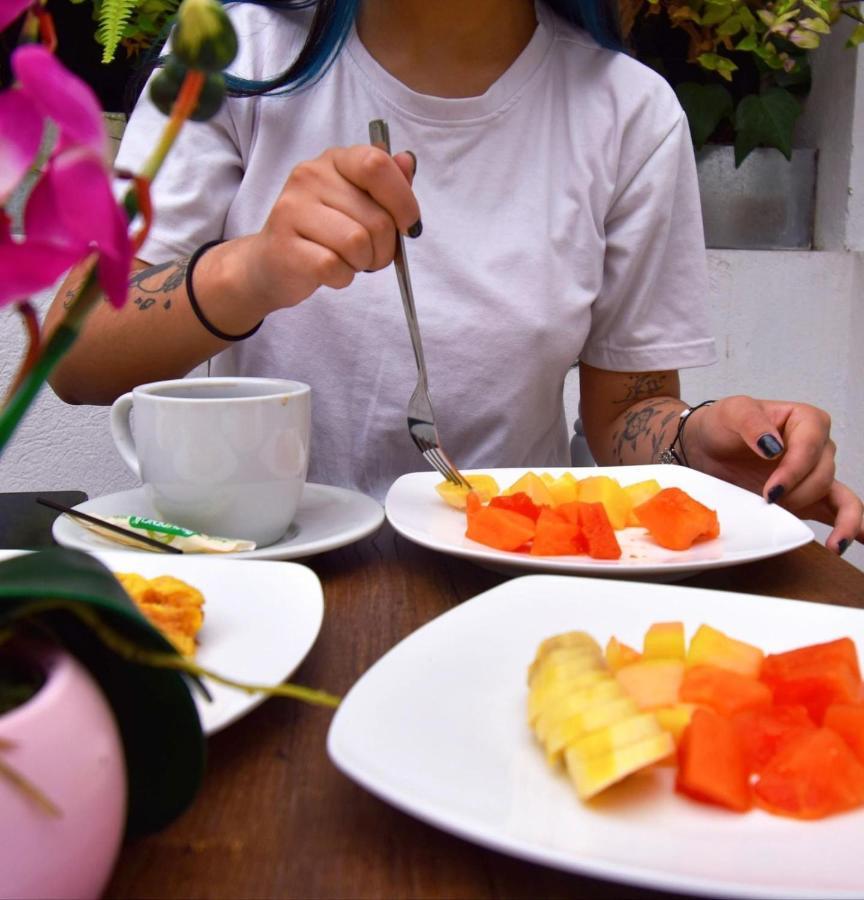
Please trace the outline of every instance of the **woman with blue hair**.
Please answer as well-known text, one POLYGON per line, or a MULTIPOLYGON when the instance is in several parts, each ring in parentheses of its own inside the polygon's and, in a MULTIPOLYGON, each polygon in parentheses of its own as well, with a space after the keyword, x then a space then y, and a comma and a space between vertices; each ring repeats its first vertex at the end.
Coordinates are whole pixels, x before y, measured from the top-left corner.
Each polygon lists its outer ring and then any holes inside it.
MULTIPOLYGON (((381 497, 394 478, 421 465, 405 426, 405 406, 416 376, 393 271, 395 230, 411 238, 408 251, 438 421, 445 446, 462 469, 521 465, 537 469, 568 464, 568 436, 562 397, 565 374, 579 360, 582 423, 594 457, 602 464, 654 463, 673 445, 679 461, 747 487, 806 516, 834 524, 827 544, 838 553, 864 535, 861 500, 836 478, 828 414, 804 404, 734 397, 699 406, 675 444, 686 406, 679 398, 679 368, 712 363, 714 350, 703 299, 709 295, 694 157, 685 116, 667 82, 620 50, 614 12, 600 0, 321 0, 317 3, 235 4, 228 7, 241 41, 230 84, 233 94, 213 120, 186 128, 153 188, 157 220, 137 263, 124 310, 100 309, 54 377, 55 391, 71 402, 106 403, 138 383, 183 375, 205 359, 216 373, 290 377, 309 383, 315 392, 311 480, 356 488, 381 497), (368 144, 368 122, 384 118, 400 151, 392 156, 368 144)), ((137 169, 161 118, 145 97, 130 118, 118 166, 137 169)))

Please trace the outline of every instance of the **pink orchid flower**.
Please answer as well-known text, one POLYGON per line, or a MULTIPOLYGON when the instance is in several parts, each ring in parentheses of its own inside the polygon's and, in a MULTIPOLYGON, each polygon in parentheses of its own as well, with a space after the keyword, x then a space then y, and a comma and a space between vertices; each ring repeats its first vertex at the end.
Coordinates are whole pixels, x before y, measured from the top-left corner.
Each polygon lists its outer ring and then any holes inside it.
POLYGON ((31 6, 31 0, 0 0, 0 31, 4 30, 11 24, 26 10, 31 6))
MULTIPOLYGON (((5 202, 11 191, 35 162, 46 120, 52 120, 58 128, 58 138, 44 172, 28 198, 24 215, 24 240, 16 241, 5 228, 0 229, 0 271, 4 272, 0 290, 0 304, 18 300, 54 283, 64 271, 93 253, 99 253, 98 279, 109 300, 117 307, 125 303, 128 274, 133 254, 126 215, 112 195, 110 174, 104 158, 107 141, 100 105, 89 87, 65 69, 47 49, 37 44, 17 48, 11 57, 16 86, 0 94, 0 203, 5 202)), ((0 0, 2 12, 10 5, 8 0, 0 0)))

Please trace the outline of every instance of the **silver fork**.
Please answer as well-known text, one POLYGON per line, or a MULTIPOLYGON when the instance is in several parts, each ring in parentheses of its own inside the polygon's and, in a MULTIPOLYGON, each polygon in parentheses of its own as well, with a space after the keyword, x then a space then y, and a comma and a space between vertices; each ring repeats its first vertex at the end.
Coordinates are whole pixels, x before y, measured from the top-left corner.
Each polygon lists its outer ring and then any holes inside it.
MULTIPOLYGON (((441 446, 436 427, 431 401, 428 390, 428 379, 419 327, 402 236, 397 229, 394 264, 418 372, 418 381, 408 404, 407 417, 409 433, 424 457, 446 480, 458 485, 470 488, 470 484, 451 461, 441 446)), ((368 124, 371 144, 391 153, 388 125, 384 120, 374 120, 368 124)))

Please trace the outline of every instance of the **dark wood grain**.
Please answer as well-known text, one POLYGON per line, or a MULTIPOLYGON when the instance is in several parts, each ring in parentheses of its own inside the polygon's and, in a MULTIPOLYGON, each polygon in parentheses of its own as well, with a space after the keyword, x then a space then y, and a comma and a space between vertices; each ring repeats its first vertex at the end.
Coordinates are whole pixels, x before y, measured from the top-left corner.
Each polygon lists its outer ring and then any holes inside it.
MULTIPOLYGON (((661 894, 578 877, 497 854, 434 829, 386 805, 348 780, 331 765, 324 746, 332 712, 289 701, 271 700, 210 741, 208 770, 203 788, 193 807, 178 821, 159 834, 131 842, 123 851, 108 891, 108 897, 307 898, 426 898, 531 897, 652 898, 661 894)), ((464 600, 505 580, 505 576, 411 545, 385 526, 375 537, 307 561, 324 585, 326 612, 320 638, 293 680, 342 694, 388 649, 421 625, 464 600)), ((814 543, 782 557, 700 575, 684 584, 864 607, 864 574, 814 543)))

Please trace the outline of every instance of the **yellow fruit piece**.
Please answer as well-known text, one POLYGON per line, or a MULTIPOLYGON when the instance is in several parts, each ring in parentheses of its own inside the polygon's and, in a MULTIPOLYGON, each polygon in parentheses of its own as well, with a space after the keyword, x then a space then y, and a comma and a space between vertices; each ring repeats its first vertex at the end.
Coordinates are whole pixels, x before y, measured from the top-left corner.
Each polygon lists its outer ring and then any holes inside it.
POLYGON ((552 650, 565 647, 571 647, 595 650, 597 656, 602 656, 602 652, 599 644, 591 635, 583 631, 570 631, 554 635, 542 641, 537 650, 535 660, 539 660, 552 650))
POLYGON ((528 702, 528 719, 529 725, 533 726, 540 715, 553 706, 561 703, 566 696, 607 679, 608 673, 595 669, 580 671, 566 677, 538 686, 532 686, 529 691, 528 702))
POLYGON ((529 471, 522 476, 508 488, 504 491, 504 495, 510 495, 521 492, 527 494, 534 503, 541 506, 552 506, 553 502, 552 495, 549 489, 540 476, 533 472, 529 471))
POLYGON ((586 758, 573 748, 568 748, 564 754, 568 773, 581 799, 586 800, 595 796, 613 784, 636 772, 662 760, 674 752, 675 744, 670 734, 663 732, 614 750, 605 754, 586 758))
POLYGON ((739 673, 746 676, 758 678, 764 655, 762 650, 752 645, 730 637, 718 630, 706 625, 701 625, 692 637, 686 657, 687 666, 712 665, 739 673))
POLYGON ((684 627, 683 622, 664 622, 651 624, 644 637, 643 652, 643 659, 672 659, 684 661, 686 654, 686 645, 684 627))
POLYGON ((679 690, 685 667, 683 661, 675 660, 655 659, 643 660, 623 667, 615 673, 615 677, 626 692, 635 702, 640 710, 651 710, 658 707, 674 705, 678 700, 679 690))
POLYGON ((684 731, 689 723, 693 713, 696 708, 696 704, 686 703, 677 703, 670 706, 660 707, 653 710, 653 714, 663 729, 672 735, 677 745, 680 741, 684 731))
POLYGON ((608 701, 595 703, 578 713, 574 713, 551 728, 543 741, 546 751, 547 760, 551 766, 558 765, 566 748, 585 735, 630 717, 639 712, 633 700, 625 695, 608 701))
POLYGON ((613 636, 608 641, 605 652, 605 657, 607 664, 612 672, 616 672, 624 666, 639 661, 642 657, 641 653, 628 645, 620 642, 613 636))
POLYGON ((540 476, 544 483, 548 489, 552 499, 552 506, 554 507, 564 503, 574 502, 579 499, 579 482, 570 472, 566 472, 556 478, 546 471, 540 476))
MULTIPOLYGON (((448 481, 443 481, 435 486, 436 491, 447 504, 458 509, 465 509, 467 505, 468 488, 448 481)), ((466 477, 473 491, 477 493, 482 503, 486 503, 493 497, 500 493, 500 489, 493 476, 481 474, 473 474, 466 477)))
POLYGON ((646 501, 656 494, 662 489, 660 484, 654 479, 650 479, 622 487, 624 491, 627 495, 631 504, 631 508, 627 522, 627 526, 639 526, 640 524, 633 511, 635 507, 646 501))
POLYGON ((606 678, 585 688, 565 694, 559 701, 545 708, 535 721, 534 730, 541 742, 545 743, 549 734, 560 724, 596 706, 626 697, 625 691, 611 675, 606 678))
POLYGON ((604 755, 628 745, 659 734, 664 730, 654 714, 645 712, 628 717, 584 735, 568 745, 567 750, 572 750, 584 760, 604 755))
POLYGON ((627 526, 632 506, 631 500, 617 480, 608 476, 590 476, 579 481, 578 491, 580 502, 599 502, 603 504, 613 529, 619 530, 627 526))

